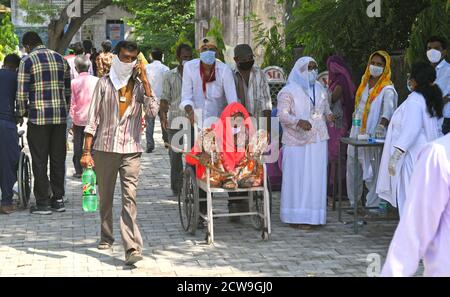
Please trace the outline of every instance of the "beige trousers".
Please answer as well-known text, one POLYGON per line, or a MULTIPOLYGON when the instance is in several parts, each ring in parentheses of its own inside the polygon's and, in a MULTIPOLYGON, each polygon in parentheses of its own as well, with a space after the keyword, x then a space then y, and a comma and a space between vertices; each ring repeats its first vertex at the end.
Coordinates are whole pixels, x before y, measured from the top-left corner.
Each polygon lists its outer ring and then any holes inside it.
POLYGON ((133 249, 142 252, 143 243, 136 219, 137 215, 136 200, 136 193, 140 168, 140 161, 141 153, 123 154, 96 151, 94 156, 95 170, 97 176, 99 197, 101 224, 101 242, 106 242, 111 244, 114 242, 113 231, 113 203, 115 186, 118 172, 120 176, 122 195, 122 209, 120 219, 120 231, 124 247, 126 253, 133 249))

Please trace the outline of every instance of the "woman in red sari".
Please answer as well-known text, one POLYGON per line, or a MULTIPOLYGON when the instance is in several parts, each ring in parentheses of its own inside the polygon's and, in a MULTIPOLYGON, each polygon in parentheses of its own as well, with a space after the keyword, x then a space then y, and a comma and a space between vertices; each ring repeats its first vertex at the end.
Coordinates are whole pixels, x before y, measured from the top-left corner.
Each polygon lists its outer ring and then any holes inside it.
POLYGON ((256 132, 248 112, 242 104, 238 103, 232 103, 225 108, 216 124, 212 126, 211 130, 207 130, 203 132, 203 137, 196 142, 190 154, 186 156, 186 163, 192 166, 196 166, 196 174, 199 179, 205 179, 206 169, 204 163, 219 169, 211 171, 213 186, 222 186, 230 189, 237 188, 241 178, 245 175, 246 177, 250 175, 248 170, 253 171, 254 167, 254 160, 249 160, 252 156, 251 148, 249 153, 249 140, 256 136, 256 132), (220 171, 227 174, 221 174, 217 172, 220 171))

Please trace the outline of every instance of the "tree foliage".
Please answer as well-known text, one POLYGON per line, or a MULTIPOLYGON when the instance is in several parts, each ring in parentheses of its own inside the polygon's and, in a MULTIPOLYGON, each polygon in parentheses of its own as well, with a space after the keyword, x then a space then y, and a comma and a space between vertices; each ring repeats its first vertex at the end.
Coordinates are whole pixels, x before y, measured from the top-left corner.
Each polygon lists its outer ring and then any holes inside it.
MULTIPOLYGON (((99 0, 95 6, 88 11, 83 11, 81 17, 68 18, 67 10, 68 6, 74 1, 69 2, 64 6, 55 5, 48 1, 41 1, 19 0, 19 7, 25 10, 27 14, 26 19, 27 23, 36 24, 42 23, 47 20, 50 20, 48 27, 49 42, 48 47, 61 53, 62 53, 66 50, 75 34, 76 34, 86 20, 98 13, 101 9, 105 8, 114 3, 119 5, 122 4, 122 0, 99 0)), ((80 0, 84 8, 84 0, 80 0)))
POLYGON ((37 1, 31 2, 28 0, 19 0, 18 3, 20 8, 27 12, 24 21, 30 24, 38 24, 45 23, 49 19, 56 19, 60 13, 62 8, 49 2, 43 1, 35 2, 37 1))
POLYGON ((417 0, 413 1, 395 0, 381 0, 381 17, 370 18, 367 14, 367 8, 370 3, 365 0, 304 0, 294 9, 292 19, 287 29, 288 42, 293 46, 304 46, 304 54, 314 56, 323 67, 329 54, 333 53, 342 54, 354 69, 362 69, 370 53, 376 50, 381 49, 391 52, 406 50, 408 44, 408 40, 414 20, 419 13, 431 5, 431 0, 417 0))
POLYGON ((215 38, 217 42, 217 46, 219 51, 218 54, 217 58, 222 61, 224 61, 225 60, 224 55, 226 48, 225 42, 223 36, 223 27, 220 21, 216 17, 212 17, 210 21, 208 33, 207 31, 206 36, 210 36, 215 38))
POLYGON ((432 5, 421 12, 414 23, 412 28, 412 32, 410 38, 410 44, 407 51, 406 59, 409 66, 415 61, 422 60, 426 60, 426 40, 431 36, 441 36, 449 40, 450 36, 450 15, 448 10, 450 6, 450 0, 445 5, 445 1, 433 0, 433 5, 432 5))
POLYGON ((261 66, 263 68, 268 66, 275 65, 288 70, 293 56, 289 54, 291 50, 286 44, 283 30, 284 28, 283 24, 276 21, 275 17, 270 18, 274 24, 270 28, 266 28, 261 20, 254 13, 246 18, 252 22, 253 42, 254 40, 256 48, 262 47, 264 51, 263 62, 261 66))
POLYGON ((16 51, 16 48, 19 44, 18 38, 14 31, 14 27, 11 21, 10 13, 6 13, 3 17, 0 22, 0 29, 1 27, 0 34, 0 61, 2 61, 5 56, 16 51))
POLYGON ((166 57, 165 61, 168 65, 174 63, 175 57, 174 45, 180 40, 188 41, 192 44, 195 37, 194 19, 195 15, 195 0, 149 0, 145 1, 131 0, 123 0, 122 5, 133 14, 133 18, 128 20, 128 24, 134 28, 133 34, 135 39, 139 42, 144 52, 148 52, 152 48, 158 48, 162 49, 166 57))

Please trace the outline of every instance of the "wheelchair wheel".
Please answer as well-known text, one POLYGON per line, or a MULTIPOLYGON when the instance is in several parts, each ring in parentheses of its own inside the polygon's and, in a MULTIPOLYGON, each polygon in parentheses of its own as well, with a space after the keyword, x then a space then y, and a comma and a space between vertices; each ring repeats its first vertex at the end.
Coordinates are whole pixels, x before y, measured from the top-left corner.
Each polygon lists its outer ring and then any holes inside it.
MULTIPOLYGON (((254 192, 254 203, 255 211, 256 211, 260 213, 264 213, 264 196, 263 192, 254 192)), ((251 222, 254 228, 258 230, 262 230, 264 227, 264 219, 259 216, 255 215, 256 216, 251 216, 251 222)), ((269 196, 269 211, 271 215, 272 213, 272 193, 269 179, 267 176, 267 185, 269 196)))
POLYGON ((194 169, 189 167, 184 170, 183 185, 181 190, 178 196, 178 200, 180 219, 183 229, 193 235, 195 235, 197 229, 199 212, 199 190, 194 169))
POLYGON ((19 159, 18 170, 18 175, 17 173, 18 181, 18 191, 19 201, 22 208, 26 209, 29 203, 30 198, 31 194, 31 185, 32 179, 31 170, 31 166, 29 158, 24 152, 21 152, 19 159))

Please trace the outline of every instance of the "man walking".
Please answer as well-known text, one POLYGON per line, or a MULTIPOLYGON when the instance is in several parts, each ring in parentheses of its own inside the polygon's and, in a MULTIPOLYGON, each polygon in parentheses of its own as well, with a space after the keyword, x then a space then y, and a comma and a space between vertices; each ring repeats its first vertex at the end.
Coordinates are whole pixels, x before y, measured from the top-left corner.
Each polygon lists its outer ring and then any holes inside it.
MULTIPOLYGON (((184 64, 192 59, 193 53, 192 48, 186 44, 180 44, 176 50, 176 57, 179 64, 177 67, 165 73, 162 96, 161 97, 161 118, 162 128, 168 132, 168 139, 170 144, 179 147, 180 143, 172 144, 172 140, 174 137, 181 129, 172 124, 174 119, 178 117, 184 117, 185 113, 178 108, 181 102, 181 95, 183 71, 184 64)), ((181 188, 183 167, 182 154, 171 149, 169 149, 169 153, 171 170, 171 188, 174 195, 177 196, 181 188)))
MULTIPOLYGON (((270 88, 265 75, 262 70, 254 65, 254 55, 251 47, 247 44, 238 44, 234 50, 234 59, 236 63, 236 67, 233 72, 236 85, 236 92, 241 104, 246 108, 250 115, 256 119, 257 127, 267 129, 269 132, 270 126, 270 121, 272 105, 270 93, 270 88), (266 120, 266 126, 260 126, 262 118, 263 116, 266 120)), ((248 204, 246 200, 229 200, 229 206, 230 212, 243 212, 248 211, 248 204)), ((244 193, 229 193, 229 197, 242 196, 244 193)), ((236 222, 240 221, 239 217, 231 217, 230 220, 236 222)))
POLYGON ((2 195, 1 199, 0 214, 9 214, 16 211, 16 205, 13 204, 13 187, 17 179, 17 172, 16 168, 19 157, 19 143, 14 112, 14 106, 17 88, 17 71, 20 61, 20 57, 15 54, 10 54, 5 57, 3 67, 0 71, 0 138, 3 142, 0 146, 0 188, 2 195))
MULTIPOLYGON (((216 122, 227 105, 238 101, 232 71, 229 66, 215 59, 218 51, 217 42, 214 37, 209 36, 200 40, 198 48, 200 53, 200 58, 185 63, 183 70, 183 81, 180 108, 185 111, 190 121, 192 126, 196 125, 201 128, 209 128, 212 124, 216 122)), ((200 212, 206 213, 206 202, 200 202, 200 212)), ((200 189, 200 197, 206 197, 206 193, 200 189)), ((199 227, 203 228, 203 222, 200 216, 199 221, 199 227)), ((195 133, 193 133, 192 137, 195 137, 195 133)))
POLYGON ((18 78, 17 106, 16 111, 20 117, 28 115, 28 123, 27 138, 32 159, 32 166, 34 178, 34 193, 37 205, 30 208, 30 212, 34 214, 49 215, 52 211, 61 212, 65 211, 63 199, 65 192, 64 185, 66 150, 66 121, 69 111, 71 91, 70 70, 69 65, 60 54, 46 48, 38 34, 34 32, 26 32, 23 37, 22 42, 28 54, 20 63, 18 78), (47 173, 49 157, 50 159, 50 183, 47 173))
POLYGON ((74 150, 73 161, 75 170, 74 177, 81 178, 82 172, 82 168, 80 162, 82 152, 84 137, 84 130, 87 123, 87 120, 90 103, 94 93, 95 88, 99 78, 89 74, 90 61, 87 56, 76 56, 75 63, 76 70, 79 74, 79 77, 73 80, 71 84, 72 88, 71 103, 70 113, 73 123, 73 152, 74 150))
POLYGON ((112 60, 113 54, 111 51, 112 49, 112 45, 111 41, 107 40, 107 41, 102 42, 101 47, 102 45, 102 52, 96 57, 97 75, 100 78, 108 74, 109 74, 112 60))
MULTIPOLYGON (((153 62, 147 65, 146 69, 148 80, 156 97, 160 99, 162 95, 163 89, 164 75, 169 69, 166 65, 162 64, 163 54, 160 49, 154 49, 151 53, 151 55, 153 62)), ((146 153, 152 153, 155 148, 154 137, 153 135, 154 133, 155 118, 148 115, 146 117, 147 128, 146 126, 146 136, 147 146, 146 153)), ((166 138, 164 134, 167 132, 162 127, 163 133, 163 138, 166 138)), ((163 141, 167 142, 168 138, 163 141)))
POLYGON ((142 151, 141 140, 141 118, 143 105, 146 114, 154 117, 158 114, 159 108, 158 103, 152 92, 143 65, 137 62, 139 50, 135 42, 122 41, 117 46, 117 55, 113 56, 110 74, 101 78, 96 87, 89 111, 87 125, 85 131, 85 141, 83 155, 81 161, 83 167, 95 166, 97 177, 100 202, 101 230, 101 236, 98 249, 109 249, 114 241, 112 212, 115 184, 119 172, 122 191, 122 209, 120 221, 120 230, 125 252, 126 265, 132 265, 141 260, 143 244, 142 239, 137 222, 136 193, 140 168, 140 160, 142 151), (91 154, 92 142, 95 135, 96 141, 94 146, 95 158, 93 159, 91 154))
POLYGON ((251 47, 247 44, 240 44, 235 47, 234 52, 234 59, 236 63, 236 67, 234 70, 234 75, 238 97, 241 104, 245 106, 248 112, 257 119, 259 124, 260 117, 270 118, 271 115, 272 105, 269 85, 264 73, 259 67, 254 66, 254 55, 251 47))
POLYGON ((444 120, 442 131, 445 135, 450 132, 450 104, 448 103, 450 99, 450 64, 446 60, 448 53, 448 45, 447 41, 443 38, 435 36, 436 37, 430 37, 427 43, 427 56, 430 62, 436 70, 436 75, 437 77, 435 82, 439 87, 443 93, 444 111, 443 110, 444 120))

